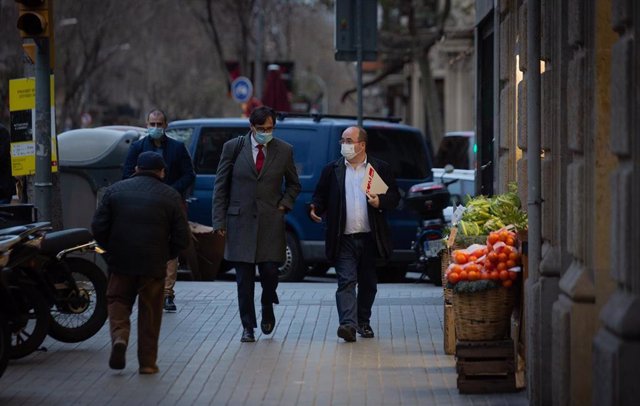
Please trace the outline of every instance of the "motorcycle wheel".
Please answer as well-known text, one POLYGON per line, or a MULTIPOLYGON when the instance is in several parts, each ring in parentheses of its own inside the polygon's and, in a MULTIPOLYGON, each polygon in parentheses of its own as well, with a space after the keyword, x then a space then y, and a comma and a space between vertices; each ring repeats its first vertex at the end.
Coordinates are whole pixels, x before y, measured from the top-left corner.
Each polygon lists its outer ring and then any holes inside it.
POLYGON ((107 318, 107 301, 106 296, 107 278, 100 268, 92 262, 82 258, 71 257, 64 259, 75 282, 79 291, 78 295, 73 289, 59 289, 56 293, 56 300, 57 304, 51 307, 49 317, 50 321, 49 336, 59 341, 67 343, 74 343, 83 341, 95 335, 103 326, 107 318))
POLYGON ((14 317, 9 323, 11 330, 11 345, 10 358, 15 359, 21 358, 26 356, 37 350, 46 337, 49 326, 49 305, 42 293, 36 288, 32 286, 21 286, 19 287, 11 287, 11 293, 15 302, 19 309, 19 314, 14 317))
POLYGON ((10 327, 8 321, 6 317, 3 313, 0 313, 0 377, 2 376, 7 367, 10 356, 11 346, 11 332, 10 327))

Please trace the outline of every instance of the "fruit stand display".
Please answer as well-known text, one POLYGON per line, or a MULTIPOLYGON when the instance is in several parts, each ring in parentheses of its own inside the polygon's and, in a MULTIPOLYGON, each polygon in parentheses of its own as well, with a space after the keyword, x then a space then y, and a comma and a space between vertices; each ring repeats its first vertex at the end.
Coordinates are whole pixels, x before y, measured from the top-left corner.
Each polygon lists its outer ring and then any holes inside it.
POLYGON ((510 338, 513 308, 520 310, 519 293, 523 280, 521 247, 518 237, 527 228, 527 215, 521 208, 515 185, 510 185, 510 192, 490 198, 480 196, 468 201, 463 213, 456 218, 447 243, 448 248, 443 257, 443 280, 445 303, 445 353, 451 353, 464 347, 464 357, 457 353, 458 373, 458 386, 461 392, 472 393, 477 390, 488 391, 514 390, 515 355, 513 351, 499 350, 499 354, 511 354, 497 360, 491 373, 482 370, 485 363, 476 363, 471 355, 477 347, 479 357, 483 350, 500 342, 503 348, 509 348, 508 341, 513 349, 513 342, 510 338))

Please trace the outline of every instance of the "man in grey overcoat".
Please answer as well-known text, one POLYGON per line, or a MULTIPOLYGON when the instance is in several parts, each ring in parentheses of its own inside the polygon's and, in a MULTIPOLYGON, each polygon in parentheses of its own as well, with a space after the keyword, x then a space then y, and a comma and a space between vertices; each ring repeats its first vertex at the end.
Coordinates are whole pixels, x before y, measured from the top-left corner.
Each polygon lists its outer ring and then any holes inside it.
POLYGON ((276 112, 267 106, 255 108, 250 116, 250 131, 247 135, 230 140, 224 144, 217 171, 214 189, 212 224, 217 233, 226 237, 224 258, 235 266, 240 316, 243 328, 241 342, 255 342, 254 330, 257 326, 254 302, 255 269, 258 265, 263 292, 261 298, 262 310, 261 330, 265 334, 271 334, 275 325, 273 303, 277 304, 278 267, 285 261, 286 245, 285 214, 292 209, 301 188, 295 165, 292 146, 279 139, 273 138, 273 131, 276 121, 276 112))

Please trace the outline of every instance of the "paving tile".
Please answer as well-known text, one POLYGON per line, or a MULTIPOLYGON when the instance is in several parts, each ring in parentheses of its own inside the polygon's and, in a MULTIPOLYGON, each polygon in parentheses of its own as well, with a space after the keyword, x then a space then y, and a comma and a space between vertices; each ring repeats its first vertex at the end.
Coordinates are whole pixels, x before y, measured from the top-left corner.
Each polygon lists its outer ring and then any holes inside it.
MULTIPOLYGON (((127 353, 127 368, 122 371, 111 371, 107 365, 110 349, 110 339, 106 326, 95 336, 83 343, 67 344, 48 339, 44 342, 47 352, 37 352, 23 359, 12 361, 0 382, 0 405, 145 405, 150 404, 175 405, 423 405, 528 405, 525 393, 485 395, 459 395, 456 388, 455 359, 443 353, 442 290, 423 283, 380 285, 373 311, 372 324, 376 337, 371 339, 358 338, 357 343, 347 343, 337 337, 338 316, 335 307, 335 285, 331 283, 286 283, 278 287, 281 304, 275 307, 277 326, 269 337, 256 329, 257 343, 240 343, 241 325, 239 320, 235 282, 178 282, 176 287, 178 312, 163 316, 158 363, 161 373, 144 377, 137 373, 137 316, 134 308, 131 337, 127 353)), ((258 312, 260 289, 258 284, 256 295, 258 312)))

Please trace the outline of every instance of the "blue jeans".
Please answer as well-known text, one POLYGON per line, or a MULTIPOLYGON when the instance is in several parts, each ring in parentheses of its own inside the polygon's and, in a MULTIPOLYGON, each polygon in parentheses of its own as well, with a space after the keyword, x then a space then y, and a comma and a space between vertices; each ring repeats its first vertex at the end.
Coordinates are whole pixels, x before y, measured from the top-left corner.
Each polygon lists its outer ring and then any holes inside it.
POLYGON ((377 250, 371 233, 359 233, 350 235, 343 235, 341 238, 338 257, 335 263, 335 268, 338 279, 338 288, 336 294, 336 300, 339 317, 340 325, 348 325, 356 327, 358 324, 369 323, 371 315, 371 310, 377 291, 377 278, 375 264, 377 250))

